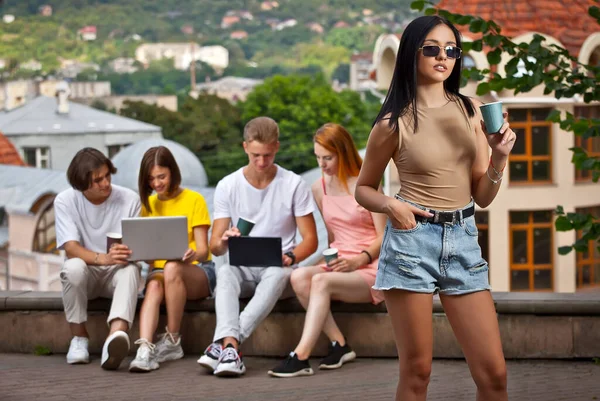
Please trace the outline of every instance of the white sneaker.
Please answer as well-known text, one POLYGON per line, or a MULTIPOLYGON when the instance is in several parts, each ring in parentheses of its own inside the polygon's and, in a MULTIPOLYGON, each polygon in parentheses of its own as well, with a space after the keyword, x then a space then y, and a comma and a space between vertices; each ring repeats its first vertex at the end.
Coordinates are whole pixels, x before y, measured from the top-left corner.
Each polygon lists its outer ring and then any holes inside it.
POLYGON ((114 370, 118 369, 121 362, 127 356, 130 346, 128 335, 123 331, 119 330, 110 335, 106 340, 103 346, 102 352, 101 367, 108 370, 114 370))
POLYGON ((183 350, 181 346, 181 335, 175 342, 173 334, 169 332, 168 328, 165 328, 166 331, 156 343, 156 359, 158 363, 161 363, 167 361, 175 360, 183 358, 184 354, 183 350))
POLYGON ((156 360, 156 356, 155 351, 156 346, 145 339, 140 338, 134 343, 139 345, 135 359, 130 363, 129 370, 131 372, 149 372, 155 370, 159 368, 159 364, 156 360))
POLYGON ((80 337, 76 336, 71 339, 70 346, 66 358, 68 364, 85 364, 89 363, 89 353, 88 349, 89 339, 86 337, 80 337))
POLYGON ((231 377, 240 376, 244 374, 246 370, 245 366, 237 350, 233 346, 229 347, 224 348, 219 359, 218 364, 213 374, 220 377, 231 377))
POLYGON ((213 342, 213 343, 209 345, 202 356, 198 359, 197 363, 204 367, 212 373, 216 368, 219 362, 219 359, 221 355, 223 348, 221 344, 217 342, 213 342))

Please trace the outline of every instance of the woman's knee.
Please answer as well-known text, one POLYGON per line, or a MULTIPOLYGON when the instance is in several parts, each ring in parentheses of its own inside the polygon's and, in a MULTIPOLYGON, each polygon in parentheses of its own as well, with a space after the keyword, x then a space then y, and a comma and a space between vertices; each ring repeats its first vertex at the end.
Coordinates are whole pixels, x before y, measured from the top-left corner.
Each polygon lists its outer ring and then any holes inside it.
POLYGON ((406 379, 408 385, 416 390, 423 390, 429 383, 432 367, 432 363, 431 359, 420 357, 412 357, 400 362, 400 375, 405 381, 406 379))
POLYGON ((331 286, 331 281, 330 279, 331 275, 323 273, 319 273, 312 276, 311 281, 311 292, 315 291, 319 293, 330 292, 331 286))
POLYGON ((498 391, 505 391, 507 387, 507 371, 505 361, 501 360, 494 363, 489 363, 487 366, 475 367, 473 377, 477 387, 481 390, 485 390, 497 392, 498 391))
POLYGON ((290 279, 291 284, 294 291, 298 295, 304 296, 308 296, 310 291, 311 282, 312 276, 303 268, 298 268, 292 272, 290 279))
POLYGON ((165 282, 171 282, 179 280, 182 280, 183 274, 183 264, 178 262, 170 261, 165 264, 164 269, 164 278, 165 282))
POLYGON ((152 279, 147 283, 145 291, 144 298, 152 301, 156 301, 161 302, 163 298, 164 294, 164 290, 163 283, 158 279, 152 279))

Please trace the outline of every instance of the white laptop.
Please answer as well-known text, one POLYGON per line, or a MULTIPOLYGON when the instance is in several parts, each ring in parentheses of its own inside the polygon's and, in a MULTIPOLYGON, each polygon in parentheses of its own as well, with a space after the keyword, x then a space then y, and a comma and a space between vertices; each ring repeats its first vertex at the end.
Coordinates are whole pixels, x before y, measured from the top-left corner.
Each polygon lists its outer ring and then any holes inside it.
POLYGON ((148 217, 126 218, 121 219, 123 237, 122 242, 129 247, 132 253, 129 259, 133 261, 170 260, 181 260, 188 248, 187 216, 169 216, 165 217, 148 217))

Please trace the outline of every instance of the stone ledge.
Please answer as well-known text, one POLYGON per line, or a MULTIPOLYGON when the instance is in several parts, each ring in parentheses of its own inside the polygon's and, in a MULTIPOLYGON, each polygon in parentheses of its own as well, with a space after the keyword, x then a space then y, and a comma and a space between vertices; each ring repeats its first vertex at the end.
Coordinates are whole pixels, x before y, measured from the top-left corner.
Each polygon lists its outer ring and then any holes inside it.
MULTIPOLYGON (((600 316, 600 292, 594 293, 535 293, 513 292, 492 292, 498 314, 522 314, 568 316, 600 316)), ((13 311, 23 310, 34 311, 63 311, 61 292, 19 291, 0 291, 0 310, 13 311)), ((332 311, 342 313, 386 313, 387 310, 384 303, 379 305, 365 304, 348 304, 340 302, 332 302, 332 311)), ((303 313, 304 309, 296 299, 292 297, 278 302, 273 311, 277 313, 303 313)), ((214 312, 214 299, 209 299, 197 301, 188 301, 185 308, 186 312, 214 312)), ((110 306, 110 299, 99 298, 89 302, 88 311, 108 311, 110 306)), ((439 297, 434 296, 433 313, 444 313, 439 297)), ((242 305, 246 304, 246 300, 241 300, 242 305)))
MULTIPOLYGON (((600 356, 600 294, 510 293, 494 293, 504 351, 507 358, 587 358, 600 356)), ((65 321, 60 292, 41 292, 16 291, 0 293, 0 327, 4 328, 0 336, 0 352, 12 352, 31 353, 37 345, 45 346, 56 353, 67 353, 70 337, 69 328, 65 321)), ((396 357, 396 350, 391 322, 386 312, 385 305, 349 304, 334 301, 332 308, 334 316, 346 338, 360 357, 396 357)), ((294 297, 278 302, 274 310, 243 345, 243 352, 249 356, 282 356, 293 350, 300 338, 304 321, 305 311, 294 297)), ((211 341, 215 326, 214 299, 187 302, 181 330, 184 352, 199 355, 211 341)), ((462 353, 439 301, 436 296, 432 315, 433 329, 433 355, 437 358, 463 358, 462 353)), ((97 299, 89 302, 88 330, 90 334, 90 352, 98 354, 108 331, 106 321, 110 304, 110 299, 97 299)), ((316 358, 326 354, 328 342, 322 335, 313 354, 316 358)), ((137 318, 130 332, 131 339, 139 338, 139 328, 137 318)), ((159 319, 159 333, 166 324, 164 310, 159 319)))

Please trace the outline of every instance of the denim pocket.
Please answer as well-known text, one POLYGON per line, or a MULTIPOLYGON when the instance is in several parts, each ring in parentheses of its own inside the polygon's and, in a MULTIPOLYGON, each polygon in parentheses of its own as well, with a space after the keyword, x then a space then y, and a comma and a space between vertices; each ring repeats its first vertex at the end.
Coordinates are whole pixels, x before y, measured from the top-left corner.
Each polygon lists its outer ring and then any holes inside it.
POLYGON ((391 221, 389 225, 392 232, 397 234, 408 233, 416 232, 418 230, 422 227, 422 223, 419 221, 418 220, 415 227, 408 229, 399 229, 392 226, 391 221))
POLYGON ((471 236, 476 237, 478 236, 478 230, 475 221, 474 217, 470 217, 464 220, 463 219, 462 225, 466 233, 471 236))

